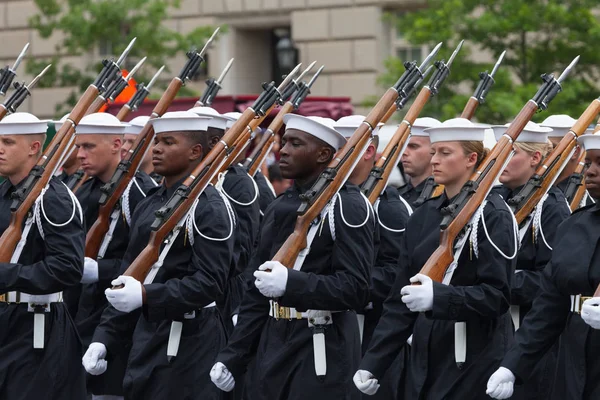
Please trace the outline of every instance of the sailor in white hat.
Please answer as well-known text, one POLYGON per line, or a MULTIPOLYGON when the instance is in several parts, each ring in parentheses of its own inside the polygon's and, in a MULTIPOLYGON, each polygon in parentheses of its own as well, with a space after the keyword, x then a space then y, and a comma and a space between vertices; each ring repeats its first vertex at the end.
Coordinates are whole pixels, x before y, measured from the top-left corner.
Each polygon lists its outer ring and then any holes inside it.
MULTIPOLYGON (((394 186, 388 185, 373 206, 377 222, 378 238, 378 246, 376 258, 371 270, 371 282, 369 302, 365 308, 357 311, 363 351, 367 350, 373 333, 380 318, 383 302, 389 294, 393 281, 392 277, 396 275, 396 261, 400 257, 402 238, 407 220, 412 213, 412 208, 400 195, 394 186)), ((360 186, 365 182, 375 164, 378 144, 380 127, 376 127, 373 133, 374 135, 364 154, 355 167, 349 181, 360 186)), ((340 118, 333 127, 349 139, 366 118, 361 115, 352 115, 340 118)), ((391 374, 394 378, 382 381, 377 397, 383 399, 396 398, 395 393, 399 384, 399 375, 391 374)), ((405 356, 397 358, 392 367, 393 371, 402 372, 405 356)))
POLYGON ((396 282, 383 306, 383 313, 367 351, 354 378, 355 385, 363 392, 371 395, 378 391, 380 381, 412 334, 411 357, 404 370, 407 376, 401 398, 413 399, 425 397, 442 398, 451 393, 453 398, 476 398, 474 394, 485 391, 485 371, 493 372, 497 366, 495 360, 503 355, 511 319, 506 315, 509 299, 509 277, 513 270, 512 259, 516 251, 515 234, 512 214, 500 196, 492 193, 478 212, 480 216, 455 249, 454 262, 457 267, 445 277, 443 283, 433 281, 426 275, 417 273, 439 246, 442 210, 469 180, 484 156, 484 129, 463 118, 455 118, 426 130, 430 134, 433 156, 431 161, 436 182, 445 186, 445 193, 430 199, 414 211, 406 226, 396 282))
MULTIPOLYGON (((82 285, 76 290, 71 290, 65 293, 65 302, 69 305, 85 348, 91 343, 94 330, 99 323, 103 311, 108 304, 103 295, 104 290, 111 286, 110 282, 118 276, 121 261, 129 240, 129 228, 131 217, 139 202, 145 198, 147 192, 155 186, 151 178, 143 172, 138 172, 124 193, 119 204, 112 213, 110 227, 105 236, 97 260, 85 257, 82 285)), ((76 194, 83 208, 86 230, 90 229, 98 217, 98 202, 102 194, 101 187, 111 179, 121 160, 121 149, 123 142, 123 136, 129 124, 122 123, 113 115, 106 113, 94 113, 83 117, 75 129, 75 140, 77 155, 87 179, 77 189, 76 194)), ((122 382, 127 352, 122 348, 105 376, 93 376, 88 379, 88 389, 94 396, 107 395, 122 396, 122 382)))
MULTIPOLYGON (((129 121, 124 131, 123 143, 121 149, 121 158, 124 159, 129 151, 131 151, 132 147, 138 136, 146 125, 150 117, 148 116, 138 116, 129 121)), ((161 178, 158 174, 154 174, 154 169, 152 165, 152 149, 154 144, 152 142, 140 164, 139 169, 153 178, 156 182, 160 182, 161 178)))
MULTIPOLYGON (((569 131, 575 124, 577 120, 567 115, 562 114, 560 115, 554 115, 550 116, 543 121, 539 126, 546 127, 553 129, 548 136, 553 145, 557 146, 560 141, 569 131)), ((580 161, 582 149, 578 144, 569 160, 556 180, 555 184, 564 194, 569 182, 569 178, 572 176, 580 161)), ((587 130, 585 134, 589 134, 593 133, 593 128, 587 130)))
MULTIPOLYGON (((596 355, 600 328, 600 298, 594 294, 600 282, 597 263, 600 237, 600 207, 596 204, 578 209, 560 225, 556 233, 556 239, 550 261, 545 268, 551 269, 543 275, 541 288, 529 314, 516 334, 512 345, 496 371, 489 379, 487 386, 487 394, 494 399, 509 399, 517 389, 516 380, 526 381, 534 369, 542 363, 547 350, 559 346, 558 379, 549 380, 546 384, 554 389, 553 396, 557 394, 563 398, 593 399, 597 397, 600 379, 596 355), (585 371, 585 379, 582 379, 581 371, 585 371)), ((586 152, 585 161, 588 166, 585 175, 586 188, 593 198, 600 199, 600 136, 586 133, 577 139, 586 152)))
POLYGON ((286 128, 282 140, 280 165, 283 177, 296 180, 294 185, 274 200, 264 216, 256 254, 251 267, 256 270, 251 288, 247 291, 241 309, 239 322, 226 348, 222 350, 211 372, 212 381, 221 389, 229 392, 239 382, 249 361, 254 357, 252 379, 246 379, 247 393, 258 393, 261 399, 287 399, 291 393, 300 393, 303 398, 322 399, 339 398, 341 393, 347 393, 347 378, 358 363, 360 356, 360 339, 354 310, 364 308, 368 300, 369 273, 374 257, 373 234, 375 227, 370 205, 357 186, 347 183, 334 198, 335 204, 326 208, 319 223, 309 230, 307 239, 310 252, 299 260, 294 269, 288 269, 281 264, 270 260, 294 228, 301 198, 327 167, 339 149, 346 143, 346 139, 333 128, 333 120, 288 114, 284 118, 286 128))
MULTIPOLYGON (((552 250, 557 240, 556 233, 558 227, 570 214, 569 206, 561 190, 553 185, 525 221, 521 224, 519 251, 517 255, 516 270, 511 283, 511 314, 515 328, 519 328, 541 288, 540 284, 545 267, 551 257, 552 250)), ((513 144, 514 154, 499 178, 503 186, 496 188, 510 205, 536 171, 545 158, 553 149, 548 137, 552 132, 552 128, 541 126, 530 120, 513 144)), ((534 398, 540 395, 544 398, 550 397, 551 386, 543 383, 551 381, 556 367, 558 348, 554 346, 518 389, 523 397, 534 398)), ((510 124, 492 127, 497 140, 506 132, 510 124)))
MULTIPOLYGON (((122 289, 107 289, 105 293, 111 305, 104 311, 102 322, 95 331, 92 343, 83 359, 83 364, 87 371, 96 375, 104 373, 114 361, 110 356, 128 338, 132 338, 132 346, 123 383, 124 397, 133 399, 176 398, 189 397, 191 393, 198 398, 218 398, 218 389, 209 382, 209 371, 217 352, 225 343, 225 334, 215 302, 224 293, 234 245, 234 220, 223 198, 213 186, 209 185, 199 197, 180 233, 161 249, 161 266, 141 282, 130 276, 119 276, 111 285, 125 285, 122 289)), ((135 259, 146 246, 156 212, 168 202, 185 179, 192 173, 209 151, 207 129, 209 120, 187 111, 175 111, 151 120, 156 136, 156 144, 153 150, 153 163, 157 172, 164 176, 163 184, 149 193, 136 212, 131 229, 132 234, 124 258, 125 265, 135 259)))
MULTIPOLYGON (((0 343, 0 370, 5 372, 0 382, 0 391, 5 399, 29 398, 78 399, 86 398, 85 380, 81 371, 80 358, 81 345, 75 326, 62 299, 63 291, 78 284, 81 278, 85 233, 80 209, 74 195, 54 176, 36 201, 23 225, 22 240, 13 254, 11 262, 3 262, 0 271, 0 318, 4 334, 0 343)), ((26 178, 40 158, 45 140, 48 121, 39 119, 30 113, 18 112, 6 116, 0 122, 0 175, 5 178, 0 187, 0 234, 5 233, 11 219, 11 205, 14 201, 12 196, 17 189, 26 190, 26 178)))
MULTIPOLYGON (((220 178, 216 186, 230 202, 236 213, 236 241, 234 263, 228 284, 225 297, 226 301, 217 304, 225 318, 225 324, 230 334, 236 322, 240 304, 245 288, 245 279, 242 274, 248 266, 259 230, 261 216, 260 197, 261 193, 257 183, 239 162, 246 155, 243 151, 237 160, 233 160, 230 166, 220 178)), ((231 114, 227 116, 221 114, 211 107, 195 107, 189 112, 208 118, 208 127, 209 147, 212 148, 222 137, 225 133, 241 115, 231 114)))
POLYGON ((432 176, 431 161, 431 146, 429 135, 424 129, 435 127, 441 124, 438 120, 430 117, 422 117, 416 119, 410 129, 411 135, 402 155, 401 161, 405 175, 409 177, 409 182, 398 189, 400 194, 410 204, 413 209, 423 204, 425 200, 431 197, 437 186, 432 176))

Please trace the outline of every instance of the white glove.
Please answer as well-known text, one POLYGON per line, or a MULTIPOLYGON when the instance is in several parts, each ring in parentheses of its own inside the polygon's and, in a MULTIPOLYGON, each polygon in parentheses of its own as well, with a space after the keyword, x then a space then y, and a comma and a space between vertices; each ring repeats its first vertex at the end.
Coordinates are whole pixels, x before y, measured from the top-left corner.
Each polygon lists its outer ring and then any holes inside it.
POLYGON ((420 282, 420 285, 407 285, 401 289, 402 300, 412 312, 423 312, 431 310, 433 306, 433 284, 431 278, 423 274, 418 274, 409 279, 411 283, 415 283, 420 282))
POLYGON ((114 308, 122 312, 130 312, 143 306, 142 288, 142 284, 134 278, 130 276, 125 276, 121 275, 110 283, 114 286, 124 285, 124 287, 120 289, 113 289, 109 288, 105 290, 105 294, 108 301, 112 304, 114 308))
POLYGON ((85 257, 83 273, 82 277, 81 282, 85 284, 98 282, 99 278, 98 265, 97 261, 89 257, 85 257))
POLYGON ((104 373, 107 369, 107 362, 105 359, 107 350, 104 344, 97 342, 93 342, 89 346, 82 359, 82 364, 86 371, 92 375, 100 375, 104 373))
POLYGON ((232 318, 232 323, 234 327, 237 325, 238 318, 238 314, 233 314, 231 318, 232 318))
POLYGON ((373 395, 379 390, 380 385, 377 380, 371 372, 364 370, 358 370, 353 377, 354 385, 363 393, 369 395, 373 395))
POLYGON ((581 316, 584 321, 590 326, 595 329, 600 329, 600 297, 594 297, 584 301, 581 311, 581 316))
POLYGON ((265 297, 276 298, 283 296, 286 290, 288 275, 288 269, 280 263, 276 261, 267 261, 260 266, 257 271, 254 272, 255 282, 255 286, 265 297))
POLYGON ((231 373, 223 363, 217 362, 212 368, 210 372, 210 376, 212 381, 217 387, 223 391, 228 392, 234 389, 235 385, 235 379, 231 373))
POLYGON ((493 398, 498 399, 507 399, 511 397, 513 393, 514 387, 515 377, 513 373, 508 369, 504 367, 500 367, 497 371, 492 374, 488 381, 487 386, 486 394, 493 398))

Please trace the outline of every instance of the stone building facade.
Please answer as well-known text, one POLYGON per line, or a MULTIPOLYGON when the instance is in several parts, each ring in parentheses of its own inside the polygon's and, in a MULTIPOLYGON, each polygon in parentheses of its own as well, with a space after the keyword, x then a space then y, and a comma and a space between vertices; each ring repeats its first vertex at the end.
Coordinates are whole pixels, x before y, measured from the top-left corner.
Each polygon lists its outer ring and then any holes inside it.
MULTIPOLYGON (((207 72, 212 76, 218 75, 229 59, 235 57, 234 65, 224 82, 221 94, 252 94, 260 91, 260 82, 272 80, 275 51, 274 32, 288 31, 298 51, 300 61, 306 65, 314 60, 327 66, 312 90, 313 95, 326 96, 349 96, 359 112, 363 111, 359 104, 369 96, 381 94, 384 89, 377 85, 376 78, 384 70, 384 60, 391 55, 411 58, 421 55, 425 49, 411 47, 384 22, 384 12, 396 12, 424 6, 425 0, 182 0, 180 8, 171 10, 165 17, 164 24, 184 34, 201 25, 228 25, 228 30, 210 50, 207 72)), ((50 57, 61 38, 57 35, 45 40, 27 26, 29 18, 38 12, 33 0, 0 0, 0 65, 11 65, 26 42, 31 42, 29 57, 50 57)), ((71 88, 36 89, 19 110, 32 112, 41 117, 54 117, 55 103, 65 100, 71 88)), ((184 54, 167 61, 172 71, 179 71, 184 62, 184 54)), ((71 57, 66 61, 77 66, 84 66, 89 58, 71 57)), ((205 83, 201 79, 189 85, 200 94, 205 83)), ((18 80, 29 80, 22 65, 19 70, 18 80)), ((91 57, 102 58, 98 53, 91 57)))

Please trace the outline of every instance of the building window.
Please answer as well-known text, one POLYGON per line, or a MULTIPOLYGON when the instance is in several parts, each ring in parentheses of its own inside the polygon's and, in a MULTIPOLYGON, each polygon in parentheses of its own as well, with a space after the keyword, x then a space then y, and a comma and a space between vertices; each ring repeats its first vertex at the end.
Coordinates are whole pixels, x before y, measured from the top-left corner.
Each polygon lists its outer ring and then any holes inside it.
POLYGON ((428 53, 428 46, 424 45, 412 45, 395 26, 390 26, 390 56, 399 58, 402 62, 411 61, 417 61, 418 64, 425 58, 428 53))

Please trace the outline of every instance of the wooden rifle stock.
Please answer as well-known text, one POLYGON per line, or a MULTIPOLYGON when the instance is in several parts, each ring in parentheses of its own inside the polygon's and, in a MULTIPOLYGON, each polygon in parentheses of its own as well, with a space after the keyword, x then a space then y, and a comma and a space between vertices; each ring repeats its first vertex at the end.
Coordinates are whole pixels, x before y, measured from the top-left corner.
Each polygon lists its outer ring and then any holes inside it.
MULTIPOLYGON (((398 91, 390 87, 367 116, 365 120, 358 128, 344 146, 338 151, 326 170, 336 170, 332 180, 328 181, 325 188, 317 195, 304 212, 298 216, 293 233, 289 236, 273 258, 274 261, 278 261, 289 268, 293 268, 296 259, 300 251, 306 247, 306 236, 311 224, 320 214, 324 208, 340 189, 351 171, 355 161, 361 156, 362 150, 371 138, 373 129, 383 118, 398 97, 398 91)), ((317 180, 325 179, 323 175, 317 180)))
MULTIPOLYGON (((577 189, 573 195, 569 205, 572 213, 577 209, 578 209, 587 191, 585 185, 584 177, 582 177, 581 181, 577 189)), ((585 158, 585 151, 581 148, 581 153, 578 160, 578 163, 575 169, 574 174, 584 174, 585 164, 584 162, 585 158)))
POLYGON ((380 122, 384 123, 384 124, 388 122, 389 120, 397 110, 397 108, 396 104, 393 104, 388 110, 380 122))
POLYGON ((123 121, 128 117, 131 112, 132 111, 130 106, 128 104, 124 104, 119 111, 116 117, 121 121, 123 121))
POLYGON ((238 136, 233 145, 231 152, 224 161, 219 170, 219 172, 213 179, 212 183, 217 184, 219 174, 224 173, 238 158, 246 148, 250 141, 252 133, 269 114, 275 106, 274 104, 273 106, 269 107, 267 112, 263 115, 251 120, 246 129, 238 136))
POLYGON ((167 236, 185 216, 195 201, 218 173, 221 165, 228 156, 226 151, 247 128, 255 116, 255 112, 251 107, 243 112, 241 116, 206 156, 182 184, 187 190, 186 194, 156 229, 152 231, 148 244, 125 271, 124 275, 132 276, 142 282, 151 268, 158 259, 160 247, 167 236))
POLYGON ((283 117, 287 114, 292 112, 295 106, 288 100, 281 108, 262 136, 259 142, 245 162, 249 164, 247 167, 247 171, 250 176, 254 176, 267 156, 275 140, 275 136, 283 126, 283 117))
POLYGON ((511 124, 503 137, 498 141, 496 145, 470 178, 471 182, 477 182, 477 189, 447 227, 441 230, 439 246, 429 258, 420 272, 429 276, 433 280, 441 282, 449 265, 453 261, 454 242, 462 230, 468 223, 487 195, 495 181, 502 171, 505 162, 512 152, 512 143, 519 135, 538 109, 538 105, 534 101, 529 100, 511 124))
POLYGON ((0 104, 0 120, 2 120, 8 113, 8 109, 2 104, 0 104))
POLYGON ((560 174, 563 168, 569 160, 577 144, 577 137, 583 134, 592 121, 595 120, 600 111, 600 100, 595 99, 586 109, 569 132, 565 135, 554 149, 544 160, 537 170, 534 177, 543 178, 526 202, 515 213, 516 220, 520 224, 528 217, 542 198, 548 191, 560 174))
POLYGON ((479 101, 474 97, 470 97, 462 112, 460 116, 461 118, 465 118, 471 120, 473 117, 479 105, 479 101))
MULTIPOLYGON (((108 232, 110 224, 110 217, 114 208, 134 176, 147 150, 151 144, 154 136, 154 130, 152 125, 149 121, 138 135, 125 159, 126 162, 130 163, 129 168, 115 184, 114 190, 104 203, 100 205, 98 216, 96 220, 86 235, 86 241, 85 256, 96 259, 105 235, 108 232)), ((184 82, 178 77, 174 77, 171 82, 152 111, 151 118, 156 118, 162 116, 168 109, 184 82)))
MULTIPOLYGON (((368 195, 369 200, 373 205, 385 189, 391 173, 398 163, 405 145, 410 135, 410 127, 415 121, 431 96, 431 91, 428 86, 424 86, 415 100, 409 109, 406 115, 383 152, 382 155, 376 164, 375 168, 385 168, 382 173, 381 179, 378 180, 373 189, 368 195)), ((386 115, 390 113, 391 107, 386 115)), ((394 109, 395 112, 395 105, 393 105, 394 109)))
POLYGON ((69 117, 55 135, 38 162, 35 168, 43 168, 43 172, 41 176, 33 186, 27 195, 15 210, 11 209, 11 216, 9 225, 0 238, 0 262, 10 262, 13 253, 21 237, 22 233, 23 222, 32 206, 52 177, 54 172, 67 148, 68 145, 74 131, 71 120, 76 124, 81 120, 89 106, 94 100, 98 94, 98 88, 91 84, 86 90, 73 109, 70 113, 69 117))

